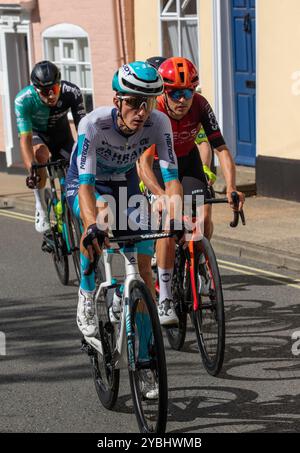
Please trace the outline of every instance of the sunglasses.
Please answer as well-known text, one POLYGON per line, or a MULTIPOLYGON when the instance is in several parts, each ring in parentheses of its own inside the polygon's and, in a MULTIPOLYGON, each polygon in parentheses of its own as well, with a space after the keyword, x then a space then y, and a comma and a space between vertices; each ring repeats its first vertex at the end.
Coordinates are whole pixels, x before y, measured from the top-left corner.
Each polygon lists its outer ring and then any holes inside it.
POLYGON ((44 97, 49 97, 51 94, 56 96, 59 94, 60 88, 60 84, 57 83, 49 87, 41 88, 36 88, 36 90, 38 93, 44 97))
POLYGON ((168 96, 170 96, 172 100, 177 101, 179 101, 183 96, 186 100, 190 100, 193 96, 194 92, 194 90, 188 89, 177 89, 179 90, 175 90, 167 91, 168 96))
POLYGON ((143 108, 148 112, 153 110, 155 108, 156 104, 156 97, 147 97, 137 96, 133 97, 125 96, 118 96, 119 99, 124 100, 126 104, 130 107, 135 110, 139 110, 143 108))

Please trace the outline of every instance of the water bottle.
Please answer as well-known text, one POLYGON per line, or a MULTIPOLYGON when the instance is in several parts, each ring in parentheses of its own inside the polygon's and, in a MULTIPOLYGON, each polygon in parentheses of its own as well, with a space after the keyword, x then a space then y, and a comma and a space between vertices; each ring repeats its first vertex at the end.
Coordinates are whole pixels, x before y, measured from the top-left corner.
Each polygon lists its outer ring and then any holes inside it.
POLYGON ((55 206, 54 205, 54 209, 56 216, 57 220, 57 224, 58 232, 61 233, 62 233, 63 229, 62 214, 62 204, 60 200, 59 200, 55 206))

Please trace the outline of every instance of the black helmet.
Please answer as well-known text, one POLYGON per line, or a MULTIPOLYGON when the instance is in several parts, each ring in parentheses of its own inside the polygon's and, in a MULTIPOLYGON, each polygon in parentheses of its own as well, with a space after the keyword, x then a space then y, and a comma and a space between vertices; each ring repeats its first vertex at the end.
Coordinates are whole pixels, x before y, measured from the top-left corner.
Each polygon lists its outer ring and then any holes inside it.
POLYGON ((31 81, 34 86, 38 88, 50 87, 57 83, 59 83, 61 79, 61 75, 59 70, 56 65, 49 61, 45 60, 37 63, 34 67, 31 73, 31 81))
POLYGON ((148 63, 156 69, 157 69, 157 71, 160 66, 167 58, 159 56, 155 56, 147 59, 146 62, 148 63))

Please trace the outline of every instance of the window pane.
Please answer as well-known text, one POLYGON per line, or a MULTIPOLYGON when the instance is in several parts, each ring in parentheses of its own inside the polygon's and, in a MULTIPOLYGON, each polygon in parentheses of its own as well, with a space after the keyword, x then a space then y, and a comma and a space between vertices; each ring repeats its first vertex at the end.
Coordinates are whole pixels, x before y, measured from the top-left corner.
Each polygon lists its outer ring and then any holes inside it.
POLYGON ((162 43, 163 55, 168 58, 172 56, 178 56, 179 54, 178 35, 178 26, 176 21, 163 21, 162 24, 162 43))
POLYGON ((89 65, 82 65, 84 66, 80 66, 80 87, 83 88, 92 88, 91 81, 91 69, 89 65))
POLYGON ((87 113, 91 112, 93 109, 93 98, 91 93, 83 93, 83 98, 85 106, 87 113))
POLYGON ((197 0, 180 0, 180 7, 181 17, 195 15, 197 15, 197 0))
POLYGON ((198 67, 199 62, 198 59, 198 29, 196 21, 186 21, 188 22, 182 21, 182 56, 188 58, 198 67))
POLYGON ((73 42, 63 42, 63 58, 66 59, 74 59, 75 57, 74 46, 73 42))
POLYGON ((85 38, 78 40, 79 61, 84 62, 88 62, 90 61, 89 54, 88 40, 85 38))
POLYGON ((78 85, 77 76, 76 66, 74 65, 64 65, 64 69, 65 79, 77 85, 78 85))
POLYGON ((59 54, 59 40, 57 39, 47 39, 46 41, 47 57, 49 60, 54 61, 60 61, 59 54))
POLYGON ((161 5, 161 10, 163 14, 170 13, 176 13, 177 11, 177 0, 162 0, 161 5))

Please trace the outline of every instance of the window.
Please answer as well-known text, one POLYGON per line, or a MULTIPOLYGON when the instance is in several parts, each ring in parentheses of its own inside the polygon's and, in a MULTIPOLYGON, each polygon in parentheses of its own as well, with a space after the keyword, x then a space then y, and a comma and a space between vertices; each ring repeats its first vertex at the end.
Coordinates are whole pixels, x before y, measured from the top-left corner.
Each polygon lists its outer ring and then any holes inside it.
POLYGON ((161 13, 160 17, 161 21, 162 51, 162 55, 166 57, 177 56, 182 56, 191 60, 197 67, 199 66, 198 45, 198 25, 197 4, 197 0, 161 0, 161 13))
POLYGON ((83 96, 85 105, 87 112, 90 112, 93 108, 92 82, 90 56, 87 34, 79 27, 68 24, 59 24, 48 29, 43 33, 45 53, 45 57, 57 65, 61 69, 62 78, 75 84, 81 89, 83 96))

